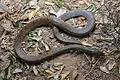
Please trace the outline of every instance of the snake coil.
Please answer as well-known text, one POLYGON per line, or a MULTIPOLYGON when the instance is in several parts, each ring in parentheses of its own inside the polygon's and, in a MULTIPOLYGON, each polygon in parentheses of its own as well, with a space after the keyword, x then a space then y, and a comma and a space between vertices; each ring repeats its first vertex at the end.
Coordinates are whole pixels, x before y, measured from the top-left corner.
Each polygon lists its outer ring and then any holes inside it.
POLYGON ((94 55, 92 54, 97 55, 103 55, 101 51, 94 48, 88 47, 89 46, 79 45, 79 42, 78 42, 74 40, 72 40, 66 39, 60 36, 59 29, 60 29, 64 32, 70 35, 77 37, 79 37, 87 35, 94 29, 94 18, 92 13, 88 11, 84 10, 72 10, 74 11, 70 11, 66 13, 65 13, 58 18, 54 17, 40 17, 35 19, 31 21, 27 24, 25 26, 17 35, 15 38, 14 43, 14 49, 18 57, 23 60, 27 62, 34 63, 38 63, 54 58, 54 57, 67 52, 70 50, 78 50, 82 52, 88 53, 94 55), (27 55, 25 51, 22 49, 21 44, 24 40, 27 34, 31 31, 39 27, 43 27, 41 26, 46 26, 53 27, 54 34, 56 37, 58 39, 64 42, 72 43, 76 43, 77 44, 73 44, 65 46, 55 51, 51 54, 47 54, 37 55, 38 56, 34 55, 27 55), (63 21, 65 21, 71 18, 76 17, 78 16, 82 16, 85 17, 87 21, 87 25, 81 29, 77 29, 72 27, 66 23, 63 21))

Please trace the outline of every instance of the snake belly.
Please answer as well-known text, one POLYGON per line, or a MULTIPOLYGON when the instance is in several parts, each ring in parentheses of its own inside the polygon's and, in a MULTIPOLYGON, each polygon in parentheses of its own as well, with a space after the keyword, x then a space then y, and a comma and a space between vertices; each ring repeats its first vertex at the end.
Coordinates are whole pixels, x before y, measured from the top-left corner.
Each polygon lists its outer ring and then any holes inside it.
MULTIPOLYGON (((15 38, 14 42, 14 46, 13 46, 17 56, 24 61, 28 62, 29 63, 39 63, 47 60, 52 59, 57 56, 67 52, 70 50, 78 50, 82 52, 88 53, 94 55, 103 55, 101 51, 90 47, 76 44, 66 46, 56 50, 57 51, 52 51, 52 54, 49 54, 45 53, 47 54, 35 55, 27 55, 27 53, 23 50, 21 42, 22 43, 25 39, 26 35, 31 31, 39 27, 45 26, 48 27, 46 26, 50 27, 54 27, 53 28, 55 32, 53 33, 56 33, 55 36, 60 38, 62 41, 62 39, 66 41, 67 42, 71 42, 67 39, 62 38, 64 37, 59 36, 59 30, 57 29, 61 29, 64 32, 74 36, 77 36, 78 37, 87 35, 90 31, 91 32, 94 27, 94 19, 92 13, 89 12, 84 10, 74 10, 76 11, 71 11, 67 13, 64 14, 58 18, 52 17, 40 17, 35 19, 31 21, 22 28, 15 38), (85 27, 81 29, 76 29, 71 27, 71 26, 64 22, 64 21, 73 17, 77 17, 78 16, 85 16, 83 17, 87 18, 87 23, 86 27, 85 27)), ((74 40, 73 43, 75 42, 74 40)))

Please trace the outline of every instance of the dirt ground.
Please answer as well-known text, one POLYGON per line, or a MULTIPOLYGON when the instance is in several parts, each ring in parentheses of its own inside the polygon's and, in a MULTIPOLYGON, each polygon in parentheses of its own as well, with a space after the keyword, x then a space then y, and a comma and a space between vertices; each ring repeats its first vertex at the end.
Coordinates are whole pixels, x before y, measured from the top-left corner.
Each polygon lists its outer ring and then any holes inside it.
MULTIPOLYGON (((0 80, 120 80, 120 66, 119 62, 120 54, 119 55, 120 49, 119 50, 120 43, 120 39, 119 41, 120 34, 119 29, 120 31, 120 1, 118 0, 64 0, 12 0, 0 0, 0 45, 0 80), (25 24, 29 22, 30 20, 40 16, 44 16, 53 14, 57 16, 62 14, 62 12, 75 10, 77 9, 81 9, 90 10, 93 14, 95 18, 95 29, 88 37, 80 39, 79 38, 69 37, 70 36, 63 33, 60 34, 67 38, 77 39, 85 45, 95 46, 104 52, 105 56, 100 56, 94 57, 96 56, 87 55, 86 53, 76 52, 72 52, 61 55, 52 60, 43 62, 43 63, 35 65, 30 65, 19 59, 15 56, 15 53, 13 49, 13 45, 15 37, 25 24), (93 7, 88 7, 91 5, 93 7)), ((62 46, 67 45, 65 44, 60 42, 55 38, 51 27, 43 27, 35 30, 31 32, 28 36, 28 42, 23 42, 23 49, 27 51, 30 54, 38 54, 43 51, 47 50, 47 48, 49 52, 52 49, 59 48, 62 46), (44 42, 39 42, 42 40, 44 42)), ((73 26, 80 24, 78 22, 78 18, 74 18, 76 19, 71 19, 65 22, 73 26)), ((84 25, 85 24, 85 20, 80 22, 84 25)))

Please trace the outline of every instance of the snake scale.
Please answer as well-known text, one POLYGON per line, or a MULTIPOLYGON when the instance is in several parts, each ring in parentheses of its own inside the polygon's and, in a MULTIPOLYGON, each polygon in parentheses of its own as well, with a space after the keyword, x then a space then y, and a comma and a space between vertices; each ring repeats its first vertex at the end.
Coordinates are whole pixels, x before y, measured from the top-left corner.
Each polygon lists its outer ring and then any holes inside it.
POLYGON ((14 49, 18 57, 23 60, 29 63, 40 63, 47 60, 52 59, 57 56, 65 53, 70 51, 71 50, 78 50, 84 53, 87 53, 91 55, 103 55, 102 51, 88 46, 80 45, 78 44, 80 43, 74 40, 66 39, 61 36, 60 35, 59 29, 68 34, 76 37, 81 37, 89 34, 94 28, 94 18, 92 13, 88 11, 84 10, 72 10, 74 11, 70 11, 66 13, 65 13, 58 18, 54 17, 46 16, 48 17, 41 17, 34 19, 25 25, 26 26, 22 28, 15 38, 14 43, 14 49), (47 54, 46 52, 46 54, 36 55, 27 55, 26 53, 21 46, 23 45, 21 44, 25 39, 26 35, 31 31, 39 27, 43 27, 41 26, 49 27, 53 27, 53 31, 56 38, 64 42, 69 43, 76 43, 74 44, 66 45, 66 46, 59 48, 61 49, 56 49, 56 51, 52 51, 52 53, 51 54, 47 54), (87 21, 87 25, 84 27, 80 29, 74 28, 69 25, 68 24, 63 21, 65 21, 69 19, 74 17, 78 17, 79 16, 83 16, 85 17, 87 21))

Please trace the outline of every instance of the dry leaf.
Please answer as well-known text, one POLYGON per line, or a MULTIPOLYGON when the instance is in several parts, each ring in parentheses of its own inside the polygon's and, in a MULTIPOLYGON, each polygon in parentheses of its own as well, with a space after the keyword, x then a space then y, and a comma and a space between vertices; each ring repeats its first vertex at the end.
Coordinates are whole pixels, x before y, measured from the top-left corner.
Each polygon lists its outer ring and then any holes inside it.
POLYGON ((41 35, 40 37, 33 37, 30 39, 37 41, 38 42, 42 40, 42 39, 41 35))
POLYGON ((8 70, 7 79, 8 79, 12 76, 10 70, 11 72, 11 68, 10 66, 8 70))
POLYGON ((42 32, 42 30, 39 30, 37 34, 39 36, 41 36, 42 32))
POLYGON ((53 66, 50 66, 49 70, 53 72, 57 72, 56 71, 53 66))
POLYGON ((7 31, 9 32, 13 30, 13 26, 11 22, 6 20, 3 21, 7 24, 2 24, 3 28, 7 31))
POLYGON ((66 13, 66 9, 61 9, 57 12, 56 16, 58 17, 65 13, 66 13))
POLYGON ((61 72, 59 71, 58 71, 53 78, 55 79, 53 80, 59 80, 61 72))
POLYGON ((70 73, 70 71, 67 72, 63 74, 61 74, 61 80, 64 80, 70 73))
POLYGON ((101 1, 101 5, 104 5, 104 2, 106 1, 102 0, 101 1))
POLYGON ((31 20, 34 16, 35 18, 36 13, 37 15, 37 12, 39 16, 42 14, 38 13, 40 10, 40 7, 36 7, 34 11, 32 11, 26 15, 30 18, 28 19, 31 20))
POLYGON ((0 15, 0 20, 1 20, 7 16, 9 14, 6 12, 0 15))
POLYGON ((10 63, 10 60, 8 59, 9 55, 8 53, 7 55, 3 56, 5 55, 1 55, 0 58, 1 62, 0 60, 0 69, 4 70, 9 67, 10 63))
POLYGON ((76 79, 78 75, 78 71, 77 70, 73 70, 72 73, 71 78, 73 79, 71 80, 76 80, 76 79))
POLYGON ((55 10, 51 9, 49 12, 50 14, 57 15, 57 11, 56 13, 55 10))
POLYGON ((34 11, 33 11, 28 14, 29 20, 31 20, 33 16, 34 11))
POLYGON ((80 42, 84 45, 88 46, 92 46, 94 45, 84 42, 80 42))
POLYGON ((44 46, 46 51, 49 51, 50 49, 48 45, 42 40, 41 42, 44 46))
POLYGON ((4 3, 0 2, 0 11, 1 13, 5 12, 9 12, 8 8, 4 3))
POLYGON ((40 7, 37 7, 34 11, 32 15, 34 17, 36 14, 40 9, 40 7))
POLYGON ((80 72, 78 75, 78 78, 74 80, 86 80, 82 74, 80 72))
POLYGON ((110 73, 108 69, 106 67, 102 66, 100 66, 100 70, 104 72, 109 74, 110 73))
POLYGON ((66 11, 65 9, 61 9, 57 12, 55 12, 52 8, 49 13, 52 14, 56 15, 58 17, 67 12, 66 11))
POLYGON ((116 63, 115 61, 111 61, 113 62, 109 62, 108 66, 108 70, 112 70, 116 63))
POLYGON ((34 8, 38 7, 37 2, 38 4, 37 0, 33 0, 29 2, 29 6, 32 8, 34 8))
POLYGON ((4 29, 2 25, 0 25, 0 37, 1 37, 4 31, 4 29))
POLYGON ((110 61, 111 60, 106 60, 104 64, 103 62, 103 64, 105 67, 110 61))
POLYGON ((2 79, 5 78, 5 71, 0 71, 0 80, 4 80, 2 79))
POLYGON ((38 69, 37 71, 36 66, 33 66, 33 71, 35 75, 38 75, 38 69))
POLYGON ((65 66, 63 66, 65 65, 61 66, 60 70, 55 74, 56 75, 52 77, 56 80, 59 80, 60 75, 63 70, 65 66))
POLYGON ((53 72, 49 70, 45 70, 46 73, 50 75, 51 75, 55 74, 53 72))
POLYGON ((20 69, 16 68, 13 72, 13 74, 17 73, 21 73, 23 71, 20 69))
POLYGON ((86 5, 89 6, 90 6, 90 4, 87 0, 83 0, 86 5))
POLYGON ((85 80, 84 76, 80 73, 82 72, 78 72, 78 70, 73 70, 70 76, 70 80, 85 80))
POLYGON ((81 5, 85 3, 84 1, 79 1, 79 2, 81 5))
POLYGON ((53 6, 55 4, 50 2, 45 2, 46 5, 49 5, 53 6))
POLYGON ((64 64, 62 63, 54 63, 55 68, 56 67, 61 66, 64 64))

